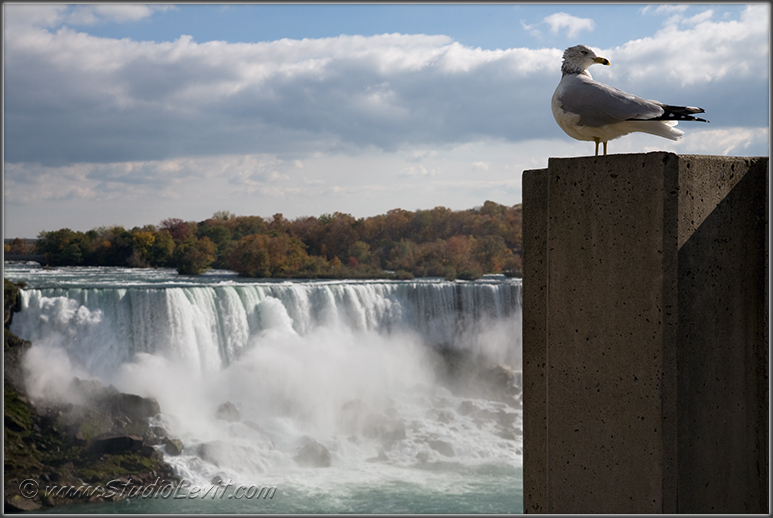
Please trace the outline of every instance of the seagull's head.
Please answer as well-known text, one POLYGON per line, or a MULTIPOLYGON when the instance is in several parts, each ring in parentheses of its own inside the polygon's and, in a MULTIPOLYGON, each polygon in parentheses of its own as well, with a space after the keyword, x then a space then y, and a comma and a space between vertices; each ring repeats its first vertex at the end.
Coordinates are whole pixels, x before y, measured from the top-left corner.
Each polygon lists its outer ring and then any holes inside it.
POLYGON ((563 59, 562 70, 567 68, 571 71, 581 72, 587 70, 591 65, 596 64, 610 65, 610 62, 605 58, 598 56, 590 47, 583 45, 578 45, 566 49, 563 55, 563 59))

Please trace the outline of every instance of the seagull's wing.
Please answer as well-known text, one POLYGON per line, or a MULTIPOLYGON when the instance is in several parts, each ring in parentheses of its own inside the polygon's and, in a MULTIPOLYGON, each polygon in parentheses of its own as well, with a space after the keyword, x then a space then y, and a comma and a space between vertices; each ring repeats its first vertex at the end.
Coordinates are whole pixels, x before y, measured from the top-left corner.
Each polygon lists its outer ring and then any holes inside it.
POLYGON ((562 105, 563 110, 580 116, 579 125, 597 127, 633 119, 644 120, 657 118, 664 114, 664 109, 660 103, 643 99, 637 96, 595 81, 584 75, 565 75, 566 83, 558 100, 562 105))

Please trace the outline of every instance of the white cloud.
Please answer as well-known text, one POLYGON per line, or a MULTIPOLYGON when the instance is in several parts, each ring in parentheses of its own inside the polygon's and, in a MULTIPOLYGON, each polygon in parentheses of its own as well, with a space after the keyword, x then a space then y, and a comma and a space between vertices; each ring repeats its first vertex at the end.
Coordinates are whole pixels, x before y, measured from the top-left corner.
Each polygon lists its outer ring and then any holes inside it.
POLYGON ((572 38, 584 31, 592 31, 596 28, 593 19, 584 18, 580 18, 563 12, 559 12, 546 17, 544 20, 550 27, 552 33, 556 33, 562 29, 566 29, 566 36, 572 38))
POLYGON ((672 15, 676 13, 682 13, 688 9, 690 5, 680 4, 664 4, 660 5, 648 5, 642 8, 640 12, 644 14, 651 12, 654 14, 663 15, 672 15))
POLYGON ((524 20, 520 20, 520 24, 526 31, 530 33, 532 37, 538 38, 542 35, 539 30, 539 23, 531 24, 527 24, 524 20))
POLYGON ((514 139, 524 130, 502 115, 517 110, 537 121, 541 109, 521 99, 541 93, 554 79, 559 53, 551 49, 482 50, 464 47, 444 36, 386 34, 372 37, 350 36, 312 40, 285 40, 253 44, 232 44, 216 41, 198 44, 186 35, 174 41, 158 43, 97 38, 65 28, 53 33, 38 28, 6 41, 6 115, 15 122, 10 133, 9 162, 36 159, 45 163, 160 159, 175 155, 277 152, 292 148, 352 149, 373 145, 387 150, 410 144, 463 141, 487 135, 514 139))
POLYGON ((556 34, 561 30, 565 29, 566 37, 573 38, 583 31, 593 31, 595 28, 595 23, 592 19, 576 17, 567 13, 559 12, 546 17, 540 22, 532 24, 528 24, 523 20, 520 21, 522 27, 535 38, 542 39, 542 34, 539 26, 548 25, 551 33, 556 34))
POLYGON ((694 26, 710 20, 714 14, 714 10, 708 10, 703 12, 689 18, 684 19, 681 23, 694 26))
POLYGON ((757 153, 760 157, 769 155, 769 128, 739 128, 727 128, 692 132, 684 137, 684 147, 690 151, 684 151, 694 154, 701 154, 731 156, 747 156, 752 148, 758 149, 762 151, 757 153))
POLYGON ((175 5, 150 4, 152 5, 115 3, 90 5, 86 4, 71 5, 61 4, 8 4, 4 5, 6 20, 6 29, 17 32, 31 27, 48 28, 58 27, 63 24, 79 26, 88 26, 111 22, 116 23, 134 22, 151 16, 153 13, 176 9, 175 5))
POLYGON ((428 169, 422 165, 416 166, 410 166, 402 169, 399 175, 403 177, 419 176, 423 177, 428 176, 435 176, 441 173, 437 168, 428 169))
MULTIPOLYGON (((747 7, 737 20, 713 21, 711 17, 703 13, 694 16, 689 23, 666 25, 651 37, 630 41, 618 48, 603 51, 602 55, 610 59, 612 67, 593 67, 594 78, 649 99, 655 99, 669 104, 699 106, 706 110, 705 118, 711 121, 713 130, 718 125, 725 127, 757 127, 770 124, 768 115, 770 11, 769 5, 753 5, 747 7)), ((686 123, 685 127, 694 128, 696 124, 686 123)), ((722 154, 716 149, 713 154, 722 154)))

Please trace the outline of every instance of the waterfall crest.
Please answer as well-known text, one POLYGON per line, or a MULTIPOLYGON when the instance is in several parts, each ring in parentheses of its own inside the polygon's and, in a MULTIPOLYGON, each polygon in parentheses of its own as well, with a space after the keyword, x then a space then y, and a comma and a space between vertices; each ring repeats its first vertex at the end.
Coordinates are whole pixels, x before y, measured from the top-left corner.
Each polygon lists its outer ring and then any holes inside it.
POLYGON ((78 337, 66 345, 73 360, 97 373, 112 372, 139 353, 158 354, 206 371, 228 366, 246 351, 252 338, 283 327, 303 337, 319 327, 375 332, 386 335, 397 333, 414 333, 426 344, 479 349, 505 363, 517 363, 520 346, 511 333, 506 343, 498 343, 491 327, 520 327, 521 284, 514 281, 492 283, 413 282, 357 283, 274 283, 225 286, 200 286, 161 288, 58 288, 22 290, 22 312, 14 322, 14 331, 36 343, 55 338, 78 337))

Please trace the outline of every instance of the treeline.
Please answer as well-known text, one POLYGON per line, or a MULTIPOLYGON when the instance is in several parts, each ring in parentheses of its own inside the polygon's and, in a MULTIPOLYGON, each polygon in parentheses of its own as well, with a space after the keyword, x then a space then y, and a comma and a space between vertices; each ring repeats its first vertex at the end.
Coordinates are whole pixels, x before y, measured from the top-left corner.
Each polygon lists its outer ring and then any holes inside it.
POLYGON ((203 222, 194 222, 173 218, 163 220, 159 226, 149 225, 128 230, 120 226, 99 228, 85 232, 68 229, 41 232, 32 247, 20 240, 6 244, 6 253, 29 253, 44 254, 49 265, 156 267, 175 267, 180 274, 196 275, 211 267, 233 270, 246 277, 275 278, 381 278, 444 277, 448 279, 477 279, 485 273, 503 273, 514 276, 521 275, 522 239, 522 213, 520 204, 510 207, 487 201, 482 207, 457 212, 443 207, 412 212, 396 208, 385 214, 366 218, 355 218, 348 214, 338 213, 287 220, 280 213, 266 219, 259 216, 236 216, 222 210, 203 222))

